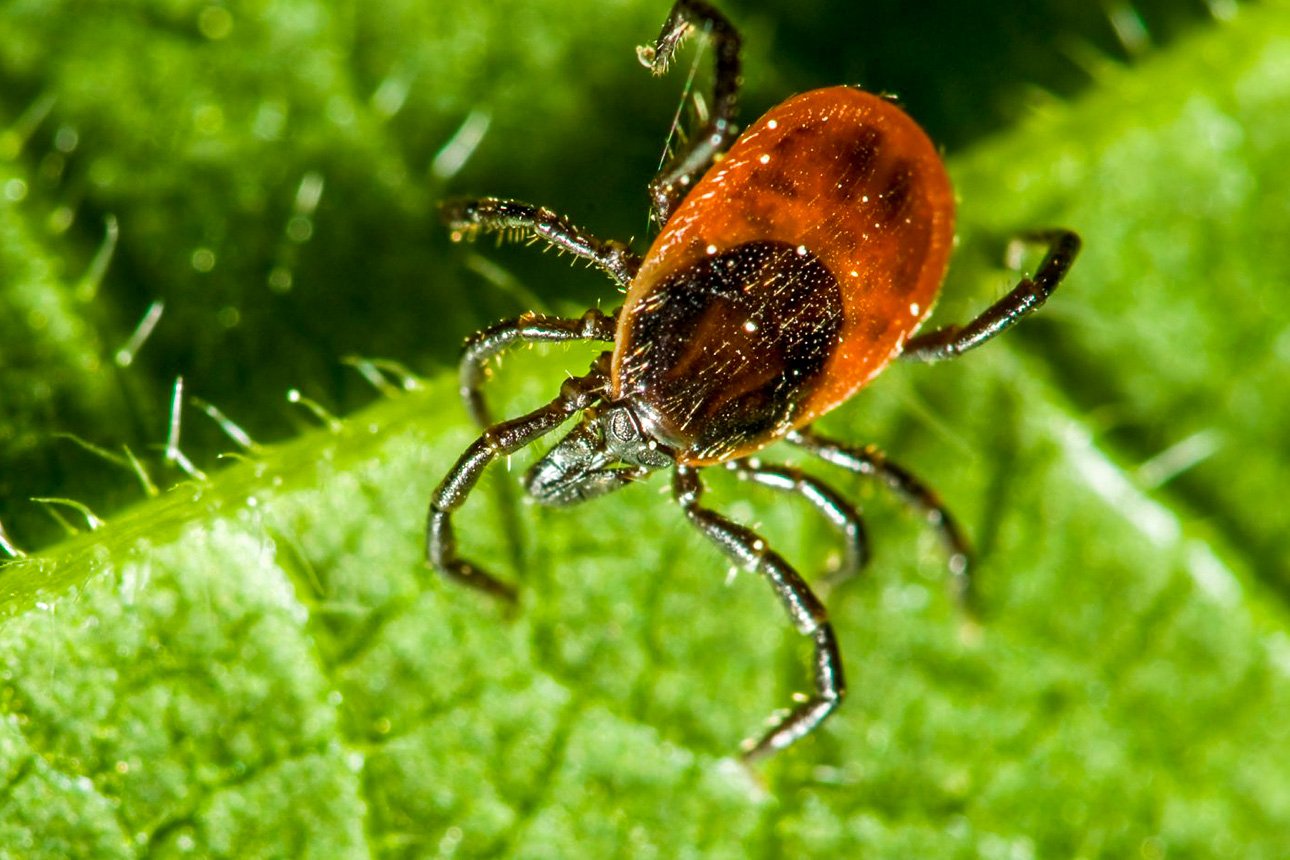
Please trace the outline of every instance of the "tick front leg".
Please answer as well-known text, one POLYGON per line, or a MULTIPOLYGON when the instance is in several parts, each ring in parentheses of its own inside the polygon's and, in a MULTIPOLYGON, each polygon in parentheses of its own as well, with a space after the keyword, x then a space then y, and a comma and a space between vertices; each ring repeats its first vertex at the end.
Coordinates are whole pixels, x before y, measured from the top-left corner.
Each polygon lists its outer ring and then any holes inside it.
POLYGON ((430 505, 427 520, 426 543, 427 561, 445 576, 508 601, 516 600, 516 589, 459 556, 451 518, 452 514, 464 504, 488 464, 498 457, 519 450, 558 427, 574 413, 590 406, 600 398, 607 385, 606 369, 608 353, 604 353, 593 366, 591 374, 564 381, 559 396, 546 405, 526 415, 488 428, 461 456, 435 490, 430 505))
POLYGON ((440 217, 451 232, 451 238, 455 241, 471 238, 481 231, 541 240, 557 250, 570 253, 595 265, 611 277, 624 289, 629 287, 641 263, 641 258, 622 242, 598 239, 576 226, 566 218, 549 209, 517 201, 492 198, 447 201, 440 206, 440 217))
POLYGON ((593 307, 576 320, 533 313, 527 313, 515 319, 499 323, 477 333, 466 341, 459 364, 459 391, 471 415, 479 426, 486 427, 493 423, 481 389, 486 375, 486 364, 503 350, 519 342, 532 343, 555 343, 585 340, 612 342, 615 336, 617 310, 610 316, 593 307))
POLYGON ((708 120, 676 154, 650 184, 652 215, 658 225, 665 223, 688 188, 734 140, 736 133, 734 125, 741 71, 740 50, 741 40, 737 30, 722 13, 700 0, 677 0, 654 45, 638 48, 638 58, 656 75, 663 74, 680 44, 693 28, 700 28, 712 40, 715 51, 715 79, 711 110, 708 120))
POLYGON ((973 611, 973 590, 971 574, 971 555, 968 543, 957 523, 936 493, 908 471, 887 459, 881 451, 873 446, 855 447, 816 434, 809 428, 790 432, 786 437, 787 441, 802 448, 829 463, 859 474, 878 478, 925 518, 928 524, 937 530, 948 554, 948 565, 955 597, 967 612, 973 611))
POLYGON ((900 357, 908 360, 934 362, 958 356, 990 340, 1042 305, 1065 277, 1082 245, 1078 235, 1071 231, 1058 229, 1023 234, 1020 238, 1025 241, 1048 244, 1048 252, 1033 277, 1023 279, 1012 291, 964 326, 953 325, 911 338, 905 345, 900 357))
POLYGON ((797 630, 814 641, 814 694, 804 699, 759 739, 745 741, 742 748, 743 759, 750 763, 785 748, 811 732, 835 710, 845 696, 846 689, 839 649, 824 607, 797 572, 752 531, 699 504, 703 487, 694 467, 679 466, 674 470, 673 493, 689 521, 735 563, 764 577, 780 599, 797 630))
POLYGON ((741 479, 779 490, 799 495, 819 511, 842 534, 844 541, 844 554, 842 562, 827 574, 826 580, 833 585, 854 577, 868 562, 870 555, 868 539, 859 511, 854 506, 826 484, 794 467, 782 465, 764 465, 753 457, 728 462, 727 466, 741 479))

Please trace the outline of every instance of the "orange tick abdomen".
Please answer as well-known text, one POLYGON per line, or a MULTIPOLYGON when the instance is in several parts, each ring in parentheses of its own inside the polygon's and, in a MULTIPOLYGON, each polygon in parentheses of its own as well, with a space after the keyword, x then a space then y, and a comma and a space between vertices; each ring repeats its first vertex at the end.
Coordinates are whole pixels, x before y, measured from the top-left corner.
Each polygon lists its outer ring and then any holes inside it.
POLYGON ((954 195, 937 150, 919 126, 889 100, 849 87, 829 87, 789 98, 756 121, 688 193, 654 242, 628 292, 619 321, 613 371, 614 397, 636 400, 691 463, 702 465, 744 455, 815 419, 850 397, 892 359, 929 313, 948 264, 954 229, 954 195))

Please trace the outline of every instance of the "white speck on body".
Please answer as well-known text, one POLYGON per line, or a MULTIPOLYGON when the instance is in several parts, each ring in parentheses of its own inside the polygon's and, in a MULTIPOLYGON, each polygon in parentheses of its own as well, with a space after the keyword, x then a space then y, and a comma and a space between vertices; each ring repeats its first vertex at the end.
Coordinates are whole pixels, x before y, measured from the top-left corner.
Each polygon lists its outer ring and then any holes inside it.
POLYGON ((920 305, 917 303, 911 303, 909 307, 910 312, 911 316, 918 316, 920 312, 920 305))

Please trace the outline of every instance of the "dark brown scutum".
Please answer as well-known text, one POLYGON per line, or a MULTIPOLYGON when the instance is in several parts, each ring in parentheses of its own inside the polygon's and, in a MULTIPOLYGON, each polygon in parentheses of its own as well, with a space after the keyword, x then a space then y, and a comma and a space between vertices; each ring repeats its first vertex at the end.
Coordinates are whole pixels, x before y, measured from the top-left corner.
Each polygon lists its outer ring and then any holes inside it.
POLYGON ((779 242, 750 242, 702 259, 665 279, 633 308, 625 343, 618 344, 622 355, 618 395, 634 402, 657 420, 667 441, 682 450, 685 460, 707 462, 771 439, 790 424, 797 408, 814 389, 837 342, 844 316, 840 285, 824 264, 806 249, 779 242))

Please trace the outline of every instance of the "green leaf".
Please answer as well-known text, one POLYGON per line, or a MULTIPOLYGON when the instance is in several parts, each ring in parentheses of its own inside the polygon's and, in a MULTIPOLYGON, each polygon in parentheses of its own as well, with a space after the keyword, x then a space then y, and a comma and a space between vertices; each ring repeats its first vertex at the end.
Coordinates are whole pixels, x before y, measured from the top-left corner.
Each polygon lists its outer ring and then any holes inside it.
MULTIPOLYGON (((441 582, 421 564, 421 523, 430 489, 473 436, 446 375, 130 508, 99 528, 0 569, 0 598, 12 614, 0 630, 0 856, 749 856, 1280 856, 1290 821, 1289 738, 1278 718, 1290 704, 1286 611, 1288 507, 1276 501, 1287 479, 1287 335, 1276 287, 1289 279, 1290 7, 1270 1, 1126 68, 1104 68, 1093 91, 1069 105, 1048 104, 1013 130, 954 159, 964 239, 936 319, 963 320, 1016 280, 998 261, 1015 229, 1056 223, 1080 229, 1087 249, 1052 304, 1001 342, 945 367, 896 367, 826 423, 832 433, 881 444, 940 490, 978 545, 985 624, 980 642, 961 638, 933 537, 879 489, 831 474, 864 504, 877 555, 869 576, 827 594, 848 667, 851 697, 823 730, 761 768, 762 788, 728 762, 738 743, 806 682, 808 653, 761 582, 745 574, 726 584, 722 559, 682 522, 657 480, 570 512, 521 505, 514 478, 533 454, 496 468, 457 521, 465 551, 523 586, 523 608, 511 619, 490 601, 441 582)), ((836 538, 801 505, 714 475, 711 503, 758 527, 809 574, 836 552, 836 538)), ((565 372, 581 372, 592 352, 572 349, 508 359, 494 396, 512 412, 545 400, 565 372)), ((57 335, 47 360, 75 371, 81 335, 57 335)), ((48 263, 61 257, 20 217, 11 233, 48 263)), ((337 23, 285 14, 274 39, 337 23)), ((381 135, 362 129, 335 145, 377 148, 381 135)), ((300 77, 334 96, 324 68, 300 77)), ((20 66, 22 40, 7 48, 9 69, 20 66)))

